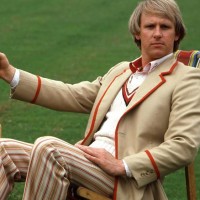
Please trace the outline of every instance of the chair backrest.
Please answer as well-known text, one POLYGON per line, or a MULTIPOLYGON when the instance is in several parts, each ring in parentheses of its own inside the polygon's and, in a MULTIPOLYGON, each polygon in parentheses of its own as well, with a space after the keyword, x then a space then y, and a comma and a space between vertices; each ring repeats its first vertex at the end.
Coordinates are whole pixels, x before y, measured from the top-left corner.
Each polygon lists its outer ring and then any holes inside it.
POLYGON ((185 64, 186 65, 191 66, 196 68, 200 68, 200 51, 194 50, 189 51, 181 50, 177 50, 175 53, 175 58, 179 61, 185 64))
MULTIPOLYGON (((187 51, 181 50, 179 50, 175 52, 175 58, 179 61, 185 64, 186 65, 194 67, 200 69, 200 51, 195 50, 187 51)), ((186 181, 187 195, 188 200, 195 200, 196 198, 196 187, 195 176, 194 167, 194 163, 191 163, 191 164, 185 167, 185 177, 186 181)))

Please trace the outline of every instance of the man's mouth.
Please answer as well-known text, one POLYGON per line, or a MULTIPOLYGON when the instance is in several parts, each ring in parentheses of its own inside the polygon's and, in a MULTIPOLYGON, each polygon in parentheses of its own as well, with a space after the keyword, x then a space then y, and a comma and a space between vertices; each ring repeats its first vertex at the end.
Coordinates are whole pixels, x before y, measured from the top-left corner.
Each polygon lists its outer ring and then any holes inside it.
POLYGON ((163 46, 165 44, 161 42, 154 42, 156 43, 151 43, 152 46, 163 46))

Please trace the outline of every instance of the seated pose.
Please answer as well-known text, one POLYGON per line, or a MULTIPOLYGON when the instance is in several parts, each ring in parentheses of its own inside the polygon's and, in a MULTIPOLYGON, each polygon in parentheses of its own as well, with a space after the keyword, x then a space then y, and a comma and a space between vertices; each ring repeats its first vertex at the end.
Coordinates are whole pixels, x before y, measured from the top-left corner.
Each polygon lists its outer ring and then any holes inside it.
POLYGON ((3 200, 7 198, 13 187, 15 181, 25 180, 23 200, 65 200, 70 182, 74 182, 116 200, 151 200, 156 199, 163 200, 167 198, 162 186, 165 175, 171 173, 193 161, 200 145, 200 70, 186 66, 175 60, 173 53, 178 49, 180 41, 185 37, 185 28, 178 5, 174 0, 145 0, 140 2, 130 17, 129 28, 134 39, 141 52, 141 57, 129 62, 122 62, 114 66, 104 75, 91 82, 85 81, 75 84, 71 84, 40 77, 16 68, 10 64, 8 58, 1 52, 0 57, 0 78, 11 85, 11 98, 32 103, 55 110, 86 113, 90 113, 84 139, 76 145, 72 145, 60 139, 52 137, 40 137, 32 144, 10 139, 0 138, 0 199, 3 200))

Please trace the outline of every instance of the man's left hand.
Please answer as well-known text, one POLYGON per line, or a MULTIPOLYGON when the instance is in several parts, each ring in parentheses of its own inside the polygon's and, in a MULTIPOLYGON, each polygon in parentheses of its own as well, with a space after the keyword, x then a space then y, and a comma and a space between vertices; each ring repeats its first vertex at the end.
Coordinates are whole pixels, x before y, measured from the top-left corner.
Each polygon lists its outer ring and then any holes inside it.
POLYGON ((117 159, 111 154, 104 149, 102 148, 97 148, 81 145, 74 145, 84 152, 84 156, 89 160, 97 165, 103 170, 107 173, 112 176, 119 176, 124 175, 126 174, 124 165, 122 160, 119 160, 117 159))

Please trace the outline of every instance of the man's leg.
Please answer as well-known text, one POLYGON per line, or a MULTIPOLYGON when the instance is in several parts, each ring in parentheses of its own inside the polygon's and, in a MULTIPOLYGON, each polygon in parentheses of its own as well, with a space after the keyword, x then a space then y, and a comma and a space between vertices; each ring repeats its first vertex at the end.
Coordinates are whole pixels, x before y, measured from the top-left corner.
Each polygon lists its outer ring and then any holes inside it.
POLYGON ((86 159, 83 154, 79 149, 68 143, 59 139, 51 137, 43 137, 38 139, 35 143, 32 151, 30 164, 27 176, 23 200, 34 200, 38 199, 47 200, 61 200, 66 199, 69 182, 72 181, 85 186, 92 190, 108 196, 112 195, 113 191, 114 183, 114 178, 109 176, 105 173, 98 167, 86 159))
POLYGON ((9 139, 0 139, 0 200, 3 200, 7 198, 12 189, 14 185, 14 181, 24 181, 27 173, 30 157, 32 146, 32 144, 26 143, 20 141, 9 139))

